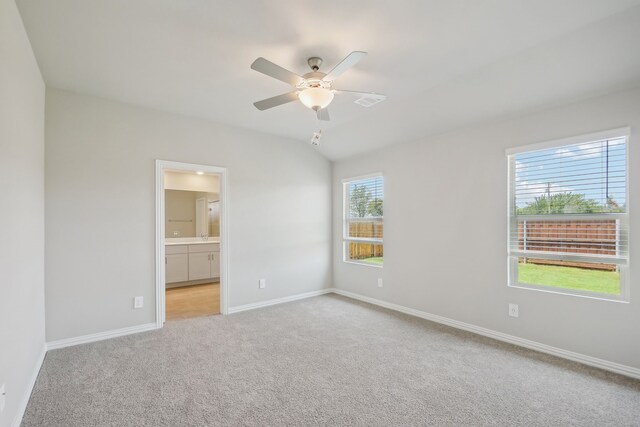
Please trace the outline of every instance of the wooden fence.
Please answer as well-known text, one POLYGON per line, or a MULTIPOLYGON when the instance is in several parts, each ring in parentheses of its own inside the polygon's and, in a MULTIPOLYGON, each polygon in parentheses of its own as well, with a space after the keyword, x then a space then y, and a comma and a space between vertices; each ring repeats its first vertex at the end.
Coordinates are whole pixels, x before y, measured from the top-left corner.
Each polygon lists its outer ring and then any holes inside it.
POLYGON ((375 257, 383 257, 383 244, 358 243, 350 242, 349 245, 349 259, 363 259, 375 257))
MULTIPOLYGON (((616 255, 617 249, 618 236, 616 220, 582 220, 560 221, 540 221, 531 220, 518 222, 518 235, 519 249, 545 252, 568 252, 580 254, 603 255, 616 255)), ((559 265, 606 270, 615 270, 616 266, 611 264, 600 264, 580 262, 527 258, 526 262, 538 264, 559 265)))
MULTIPOLYGON (((618 236, 616 220, 583 220, 561 221, 539 221, 530 220, 518 222, 518 233, 519 249, 537 251, 580 253, 598 255, 616 255, 618 236)), ((384 229, 382 222, 374 221, 349 222, 349 236, 359 238, 382 238, 384 229)), ((349 247, 349 259, 362 259, 374 257, 383 257, 383 245, 357 242, 350 242, 349 247)), ((612 264, 602 264, 568 261, 527 258, 526 262, 538 264, 569 266, 613 271, 617 267, 612 264)))
MULTIPOLYGON (((359 238, 383 238, 383 223, 378 221, 363 221, 361 222, 349 222, 349 236, 359 238)), ((364 259, 374 257, 383 257, 383 245, 379 244, 375 244, 355 242, 351 242, 349 245, 349 259, 364 259)))

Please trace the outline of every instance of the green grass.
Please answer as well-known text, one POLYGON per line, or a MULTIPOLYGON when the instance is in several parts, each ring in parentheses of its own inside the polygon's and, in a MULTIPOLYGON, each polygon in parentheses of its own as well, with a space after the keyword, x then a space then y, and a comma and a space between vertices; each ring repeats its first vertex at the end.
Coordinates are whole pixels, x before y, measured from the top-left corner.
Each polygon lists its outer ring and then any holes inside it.
POLYGON ((375 265, 379 265, 382 266, 383 264, 383 257, 370 257, 372 258, 368 258, 359 260, 361 262, 375 265))
POLYGON ((529 264, 519 263, 518 272, 519 276, 517 280, 521 283, 532 284, 576 290, 595 292, 606 294, 615 295, 620 295, 620 278, 618 272, 604 271, 570 267, 529 264))

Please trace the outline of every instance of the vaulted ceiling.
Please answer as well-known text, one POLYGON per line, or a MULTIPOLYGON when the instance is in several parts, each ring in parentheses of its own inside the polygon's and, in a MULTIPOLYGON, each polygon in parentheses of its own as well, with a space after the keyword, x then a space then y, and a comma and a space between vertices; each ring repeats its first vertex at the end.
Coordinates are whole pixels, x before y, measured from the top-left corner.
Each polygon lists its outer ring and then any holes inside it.
POLYGON ((322 1, 261 0, 251 1, 225 0, 17 0, 18 5, 47 85, 283 136, 307 143, 319 126, 324 130, 319 151, 333 160, 488 120, 493 120, 640 85, 640 0, 408 0, 397 2, 384 0, 322 1), (338 95, 330 106, 331 122, 319 123, 312 111, 297 102, 261 112, 253 107, 252 102, 289 91, 290 86, 249 69, 254 58, 262 56, 301 75, 308 71, 307 57, 322 56, 325 72, 353 50, 367 51, 369 55, 335 82, 341 88, 385 93, 389 99, 369 108, 360 107, 350 95, 338 95))

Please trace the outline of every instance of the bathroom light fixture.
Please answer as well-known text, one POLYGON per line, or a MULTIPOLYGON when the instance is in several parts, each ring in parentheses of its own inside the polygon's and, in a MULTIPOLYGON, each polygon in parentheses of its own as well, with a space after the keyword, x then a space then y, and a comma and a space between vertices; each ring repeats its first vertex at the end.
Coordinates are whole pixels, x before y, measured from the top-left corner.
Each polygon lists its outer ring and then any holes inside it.
POLYGON ((198 175, 202 175, 205 173, 202 171, 197 171, 196 174, 198 175))
POLYGON ((325 108, 330 104, 334 97, 334 94, 331 90, 319 87, 310 87, 305 89, 299 93, 299 98, 302 103, 307 107, 316 111, 319 109, 325 108))

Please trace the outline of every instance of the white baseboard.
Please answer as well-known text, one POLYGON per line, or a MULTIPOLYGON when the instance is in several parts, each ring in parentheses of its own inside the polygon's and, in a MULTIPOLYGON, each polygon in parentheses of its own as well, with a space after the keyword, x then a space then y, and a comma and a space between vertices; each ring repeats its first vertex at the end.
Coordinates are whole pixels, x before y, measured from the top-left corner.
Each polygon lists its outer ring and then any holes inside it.
POLYGON ((347 297, 407 314, 449 326, 508 343, 527 348, 584 364, 630 377, 640 379, 640 369, 601 359, 566 350, 492 330, 414 309, 334 288, 331 292, 347 297))
POLYGON ((71 346, 99 341, 122 336, 158 329, 155 322, 134 326, 86 335, 59 340, 46 343, 46 349, 51 350, 63 348, 71 346))
POLYGON ((275 305, 298 300, 317 296, 333 292, 334 291, 333 287, 321 290, 298 294, 280 298, 243 305, 229 308, 228 311, 229 314, 275 305))
MULTIPOLYGON (((317 296, 329 293, 333 293, 421 318, 505 342, 570 360, 630 377, 640 379, 640 369, 551 346, 456 320, 361 295, 335 288, 329 288, 320 290, 259 302, 229 308, 228 313, 236 313, 317 296)), ((136 326, 49 342, 46 346, 47 351, 117 337, 157 329, 156 322, 136 326)), ((25 409, 31 390, 30 389, 24 405, 25 409)), ((43 351, 38 370, 45 356, 43 351)), ((33 379, 34 384, 37 377, 37 371, 33 379)))
MULTIPOLYGON (((148 323, 146 324, 98 333, 75 337, 49 342, 45 345, 47 350, 53 350, 81 344, 89 343, 132 334, 153 330, 158 328, 156 323, 148 323)), ((229 308, 229 314, 293 301, 325 294, 333 292, 333 288, 329 288, 316 291, 293 295, 281 298, 275 299, 229 308)))
POLYGON ((43 345, 41 352, 37 359, 30 379, 19 406, 12 425, 14 427, 19 427, 21 423, 33 390, 46 355, 46 345, 43 345))

